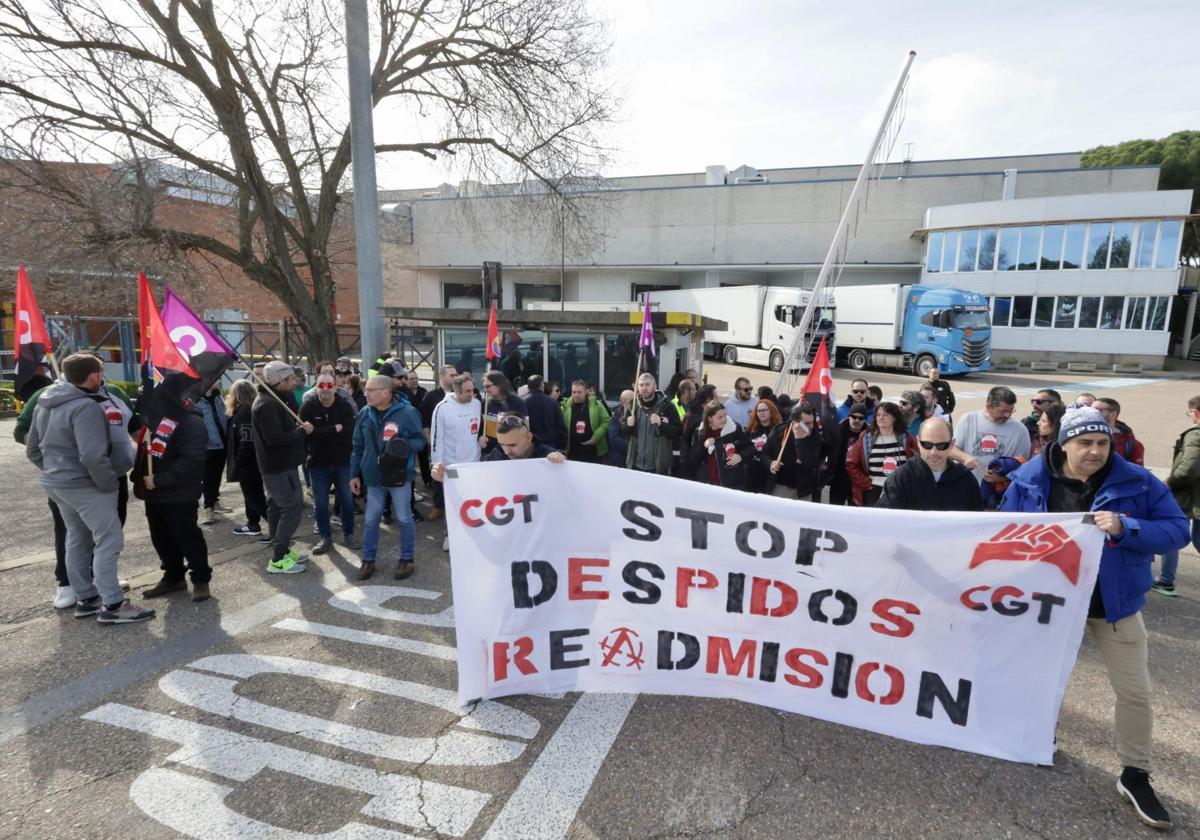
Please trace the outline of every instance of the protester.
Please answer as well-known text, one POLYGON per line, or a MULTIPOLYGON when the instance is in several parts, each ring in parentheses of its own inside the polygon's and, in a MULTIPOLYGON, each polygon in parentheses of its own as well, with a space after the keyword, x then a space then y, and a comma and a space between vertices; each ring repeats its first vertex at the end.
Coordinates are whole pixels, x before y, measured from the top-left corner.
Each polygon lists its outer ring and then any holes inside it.
POLYGON ((905 421, 906 432, 914 437, 918 435, 920 426, 925 418, 925 406, 924 399, 919 391, 905 390, 902 394, 897 404, 901 411, 905 421))
POLYGON ((770 386, 763 385, 758 388, 756 392, 757 399, 760 401, 766 400, 774 404, 777 410, 779 409, 778 398, 770 386))
POLYGON ((788 423, 779 423, 771 432, 764 451, 756 455, 768 474, 765 490, 773 495, 820 503, 823 481, 827 472, 827 460, 831 452, 817 429, 816 420, 812 407, 807 402, 801 402, 791 408, 788 423))
POLYGON ((1094 399, 1092 406, 1102 414, 1113 432, 1113 450, 1127 461, 1140 465, 1144 465, 1144 446, 1135 436, 1133 430, 1119 419, 1121 408, 1120 404, 1115 398, 1109 397, 1094 399))
POLYGON ((754 450, 754 457, 750 459, 747 465, 748 474, 747 489, 752 492, 762 492, 767 486, 769 473, 763 455, 767 450, 767 443, 772 431, 783 423, 782 415, 773 401, 761 399, 756 404, 746 430, 754 450))
POLYGON ((138 606, 125 599, 116 568, 124 542, 118 510, 119 478, 132 468, 135 452, 128 436, 124 414, 103 389, 103 362, 93 354, 77 353, 66 357, 61 364, 63 379, 41 391, 26 440, 26 455, 41 471, 40 481, 50 500, 55 503, 67 529, 64 550, 68 577, 76 599, 75 616, 81 618, 96 615, 100 623, 133 623, 153 618, 156 611, 138 606))
POLYGON ((1156 828, 1169 829, 1172 821, 1150 785, 1152 737, 1151 688, 1148 669, 1148 638, 1141 611, 1152 583, 1151 568, 1154 554, 1176 550, 1188 542, 1188 521, 1166 486, 1147 469, 1112 456, 1111 430, 1095 408, 1071 409, 1062 418, 1059 438, 1015 473, 1001 509, 1010 513, 1091 513, 1096 526, 1106 534, 1098 576, 1088 612, 1087 628, 1100 650, 1116 695, 1116 751, 1123 767, 1117 786, 1144 822, 1156 828))
POLYGON ((637 380, 637 392, 629 415, 622 430, 628 440, 626 467, 644 472, 653 472, 663 475, 669 474, 672 464, 674 442, 681 436, 682 428, 678 414, 662 392, 657 390, 655 377, 651 374, 643 372, 637 380))
POLYGON ((1030 457, 1039 454, 1049 443, 1057 440, 1062 417, 1066 411, 1066 407, 1063 403, 1055 401, 1043 406, 1036 424, 1037 435, 1031 441, 1030 457))
MULTIPOLYGON (((1200 553, 1200 395, 1188 400, 1186 413, 1192 425, 1178 436, 1173 452, 1173 461, 1166 482, 1184 513, 1191 520, 1190 531, 1192 547, 1200 553)), ((1153 582, 1152 588, 1156 593, 1171 597, 1177 596, 1175 581, 1179 559, 1179 550, 1162 551, 1162 561, 1159 573, 1153 582)))
POLYGON ((355 427, 350 465, 352 491, 359 493, 365 488, 367 500, 362 547, 362 562, 358 575, 358 580, 367 580, 374 572, 379 543, 379 532, 387 498, 391 500, 393 513, 399 528, 399 556, 394 575, 395 579, 405 579, 413 574, 415 553, 415 526, 411 510, 415 455, 425 444, 419 413, 404 399, 396 399, 388 377, 375 374, 368 381, 365 389, 369 405, 359 413, 355 427))
POLYGON ((196 403, 207 435, 206 459, 202 468, 204 513, 203 524, 214 524, 217 513, 230 513, 233 509, 221 504, 219 494, 225 471, 226 449, 225 429, 227 420, 224 402, 221 398, 219 382, 215 382, 196 403))
POLYGON ((335 376, 331 372, 318 375, 314 390, 319 396, 305 402, 300 411, 301 420, 312 424, 313 430, 306 440, 308 456, 307 463, 312 484, 315 519, 320 539, 310 552, 314 555, 325 555, 332 547, 332 526, 329 509, 329 499, 331 488, 337 500, 337 510, 346 548, 356 549, 354 521, 355 509, 350 484, 350 461, 357 412, 351 402, 338 393, 335 376))
POLYGON ((351 396, 351 400, 358 411, 366 406, 366 398, 362 386, 362 381, 360 376, 356 374, 350 374, 347 378, 347 383, 351 396))
POLYGON ((306 437, 313 432, 313 424, 295 420, 298 406, 294 393, 298 377, 291 365, 276 361, 265 366, 263 377, 264 383, 252 406, 251 416, 254 445, 267 499, 268 526, 272 541, 272 555, 267 567, 268 573, 291 574, 303 572, 308 558, 291 548, 291 541, 303 515, 304 495, 298 469, 306 460, 306 437))
MULTIPOLYGON (((432 434, 432 417, 437 405, 454 392, 454 381, 458 373, 454 365, 442 365, 439 369, 438 387, 430 390, 421 402, 420 409, 422 424, 422 430, 429 447, 432 434)), ((435 520, 443 517, 445 505, 443 492, 444 484, 434 481, 430 472, 433 493, 432 506, 428 519, 435 520)), ((427 456, 426 461, 431 463, 431 458, 427 456)))
POLYGON ((974 464, 972 468, 978 480, 995 484, 1004 481, 1003 477, 989 470, 987 465, 992 459, 1000 457, 1015 457, 1028 458, 1031 444, 1029 435, 1022 423, 1011 420, 1016 401, 1016 397, 1012 390, 1004 386, 995 386, 989 390, 983 410, 966 414, 957 422, 954 437, 956 445, 974 464))
POLYGON ((872 385, 867 388, 868 398, 867 402, 868 406, 869 417, 868 422, 873 421, 873 410, 872 403, 876 405, 883 401, 883 393, 881 387, 872 385))
POLYGON ((970 470, 950 458, 953 441, 949 425, 942 418, 928 418, 921 423, 918 435, 919 457, 909 460, 888 478, 876 507, 917 511, 981 511, 983 507, 979 483, 970 470))
MULTIPOLYGON (((625 419, 631 409, 634 396, 633 390, 627 389, 621 392, 619 403, 610 420, 608 431, 609 453, 606 463, 621 468, 625 468, 628 449, 628 440, 622 433, 622 428, 625 419)), ((688 383, 688 387, 695 387, 688 383)))
POLYGON ((838 438, 828 459, 829 469, 829 504, 842 506, 852 501, 852 487, 846 465, 849 453, 861 435, 867 428, 867 408, 864 402, 852 405, 846 419, 838 425, 838 438))
POLYGON ((683 372, 677 372, 670 379, 664 391, 667 398, 674 401, 677 396, 679 383, 686 380, 683 372))
POLYGON ((881 402, 877 407, 875 417, 868 430, 860 435, 847 457, 846 468, 851 485, 853 503, 858 506, 873 507, 881 496, 885 481, 909 459, 916 456, 918 446, 915 438, 906 432, 903 416, 898 406, 890 402, 881 402))
POLYGON ((688 368, 685 372, 685 378, 698 388, 700 387, 700 384, 698 376, 698 371, 694 368, 688 368))
MULTIPOLYGON (((404 379, 404 387, 408 394, 410 403, 414 408, 421 412, 428 393, 424 387, 420 385, 420 379, 416 367, 407 370, 404 379)), ((426 437, 426 447, 417 452, 417 461, 423 484, 427 487, 432 487, 432 481, 429 458, 428 437, 426 437)))
MULTIPOLYGON (((953 414, 956 404, 956 400, 949 382, 941 378, 939 368, 935 364, 929 371, 927 384, 933 391, 936 396, 936 403, 945 415, 949 416, 953 414)), ((922 389, 927 386, 923 385, 922 389)))
POLYGON ((867 413, 867 423, 873 421, 876 406, 882 399, 882 392, 876 397, 870 396, 868 383, 865 379, 857 378, 851 381, 849 395, 837 408, 837 418, 839 422, 844 421, 848 417, 851 410, 855 405, 864 405, 867 413))
MULTIPOLYGON (((156 598, 187 589, 187 574, 192 578, 192 602, 209 600, 212 573, 206 541, 198 523, 199 502, 210 481, 209 466, 213 461, 211 446, 212 432, 202 406, 214 392, 211 388, 194 406, 180 400, 168 389, 154 395, 154 402, 163 412, 161 416, 149 416, 150 451, 138 459, 135 480, 141 483, 138 494, 143 499, 151 542, 159 558, 163 575, 159 582, 141 592, 145 598, 156 598)), ((224 421, 224 404, 218 400, 222 410, 218 416, 224 421)), ((219 462, 223 473, 224 457, 219 462)))
POLYGON ((564 452, 568 444, 568 433, 561 405, 545 393, 543 378, 535 373, 529 380, 529 393, 524 399, 531 430, 539 441, 564 452))
POLYGON ((702 423, 691 452, 691 461, 696 469, 695 480, 705 483, 735 489, 746 489, 748 473, 747 461, 754 457, 754 449, 745 431, 736 421, 729 417, 725 407, 720 401, 714 401, 705 408, 702 423))
POLYGON ((937 395, 936 391, 930 383, 924 383, 919 390, 924 405, 923 414, 923 419, 929 419, 933 417, 941 417, 952 429, 952 420, 951 415, 947 414, 937 400, 937 395))
POLYGON ((253 436, 251 410, 258 390, 251 381, 243 379, 233 383, 226 398, 227 427, 226 480, 238 483, 242 493, 246 518, 246 523, 232 531, 236 535, 262 537, 260 522, 267 518, 267 505, 262 478, 258 465, 253 436))
POLYGON ((292 373, 293 377, 291 386, 291 390, 294 402, 297 410, 303 399, 304 394, 310 389, 307 383, 308 374, 304 367, 298 366, 292 366, 292 373))
POLYGON ((568 441, 565 453, 568 460, 586 463, 600 463, 606 458, 608 451, 607 431, 611 416, 604 404, 598 399, 588 393, 586 382, 578 379, 571 384, 571 396, 563 402, 559 414, 568 433, 568 441))
POLYGON ((757 401, 753 394, 753 389, 749 380, 745 377, 739 377, 735 380, 733 392, 723 401, 728 417, 744 429, 748 426, 753 406, 757 401))
POLYGON ((680 377, 675 394, 670 400, 671 404, 679 418, 681 426, 681 435, 673 441, 672 450, 673 465, 671 471, 673 475, 682 475, 687 457, 687 447, 689 443, 684 431, 688 414, 688 405, 694 401, 697 389, 695 383, 681 375, 675 374, 680 377))
POLYGON ((528 410, 524 401, 517 397, 511 382, 503 373, 494 370, 484 374, 484 392, 485 430, 487 441, 485 455, 490 454, 498 444, 494 429, 496 421, 501 414, 512 413, 527 416, 528 410))
POLYGON ((1096 398, 1092 393, 1084 392, 1078 395, 1072 407, 1090 407, 1096 399, 1096 398))
MULTIPOLYGON (((324 360, 318 362, 316 366, 314 376, 318 377, 323 374, 327 373, 334 377, 336 383, 335 365, 333 361, 324 360)), ((315 399, 318 395, 314 379, 314 387, 305 388, 300 404, 302 408, 304 403, 310 400, 315 399)))
POLYGON ((545 388, 546 392, 558 405, 562 398, 561 384, 557 381, 551 381, 546 383, 545 388))
MULTIPOLYGON (((430 437, 431 449, 431 474, 434 480, 435 498, 444 498, 444 481, 439 472, 439 466, 476 462, 480 460, 483 441, 482 434, 482 405, 476 398, 474 379, 469 372, 454 376, 448 395, 434 410, 430 437)), ((443 539, 443 550, 448 550, 448 537, 443 539)))
POLYGON ((1038 421, 1043 411, 1046 407, 1055 403, 1062 403, 1061 393, 1054 389, 1041 389, 1030 401, 1032 410, 1030 414, 1021 421, 1027 430, 1030 438, 1031 444, 1038 436, 1038 421))
MULTIPOLYGON (((561 452, 545 444, 538 442, 529 428, 528 419, 524 414, 506 413, 497 418, 498 445, 484 460, 490 462, 544 458, 552 463, 564 463, 567 457, 561 452)), ((444 464, 440 470, 444 477, 444 464)))

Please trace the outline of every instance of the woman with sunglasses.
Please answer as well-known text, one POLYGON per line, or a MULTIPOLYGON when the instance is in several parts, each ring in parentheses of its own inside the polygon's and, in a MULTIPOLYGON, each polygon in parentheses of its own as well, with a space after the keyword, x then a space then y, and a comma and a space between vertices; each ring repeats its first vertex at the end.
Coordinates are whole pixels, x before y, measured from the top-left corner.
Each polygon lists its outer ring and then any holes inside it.
POLYGON ((861 435, 848 456, 846 467, 852 485, 852 499, 856 506, 874 507, 881 494, 886 480, 909 459, 915 457, 918 447, 916 439, 907 433, 905 421, 900 409, 895 403, 881 402, 878 407, 868 430, 861 435))
POLYGON ((691 462, 694 466, 696 481, 736 489, 746 489, 748 472, 746 462, 754 456, 754 449, 747 434, 735 421, 728 417, 725 407, 720 401, 714 401, 705 408, 701 425, 697 431, 696 440, 691 452, 691 462))

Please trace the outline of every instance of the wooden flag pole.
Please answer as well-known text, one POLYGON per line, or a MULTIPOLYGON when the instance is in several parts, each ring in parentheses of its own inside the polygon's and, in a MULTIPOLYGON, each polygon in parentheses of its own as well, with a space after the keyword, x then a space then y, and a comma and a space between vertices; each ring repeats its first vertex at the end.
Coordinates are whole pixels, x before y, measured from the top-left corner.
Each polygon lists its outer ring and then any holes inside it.
POLYGON ((642 370, 644 354, 644 348, 640 348, 639 354, 633 386, 634 398, 631 409, 631 417, 636 418, 636 413, 640 398, 638 391, 638 384, 642 370))
POLYGON ((279 395, 274 389, 266 383, 258 373, 256 373, 251 365, 250 370, 251 376, 260 383, 267 392, 278 401, 287 412, 299 425, 305 422, 299 416, 279 395))
POLYGON ((790 420, 787 423, 787 427, 781 441, 780 449, 775 461, 776 465, 782 463, 784 452, 789 438, 791 434, 792 424, 790 420))
POLYGON ((153 433, 145 435, 144 439, 146 451, 147 465, 147 473, 148 477, 153 478, 153 454, 151 444, 153 433))
POLYGON ((56 380, 60 380, 62 378, 56 357, 52 350, 46 354, 50 367, 54 374, 56 380))

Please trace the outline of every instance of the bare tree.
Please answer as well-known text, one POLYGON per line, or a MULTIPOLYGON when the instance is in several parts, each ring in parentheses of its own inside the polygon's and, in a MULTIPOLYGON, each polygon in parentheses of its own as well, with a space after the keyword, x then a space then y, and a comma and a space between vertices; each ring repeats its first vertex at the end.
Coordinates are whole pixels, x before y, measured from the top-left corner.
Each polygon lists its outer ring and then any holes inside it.
MULTIPOLYGON (((0 0, 0 124, 8 125, 10 148, 52 144, 79 159, 124 163, 128 202, 122 213, 88 213, 88 199, 69 181, 41 178, 38 185, 84 213, 96 242, 139 241, 212 256, 236 266, 285 305, 306 331, 313 355, 331 357, 338 349, 332 314, 334 289, 330 231, 347 182, 351 138, 344 92, 345 47, 341 4, 335 0, 251 0, 218 10, 211 0, 60 0, 0 0), (172 224, 162 211, 154 166, 190 173, 200 187, 226 196, 234 222, 229 237, 172 224)), ((464 174, 487 180, 537 179, 554 193, 568 176, 598 173, 605 156, 597 131, 610 119, 614 96, 600 81, 607 44, 603 27, 591 17, 585 0, 378 0, 373 10, 372 86, 375 104, 402 108, 414 129, 405 142, 380 142, 376 151, 458 156, 464 174)))

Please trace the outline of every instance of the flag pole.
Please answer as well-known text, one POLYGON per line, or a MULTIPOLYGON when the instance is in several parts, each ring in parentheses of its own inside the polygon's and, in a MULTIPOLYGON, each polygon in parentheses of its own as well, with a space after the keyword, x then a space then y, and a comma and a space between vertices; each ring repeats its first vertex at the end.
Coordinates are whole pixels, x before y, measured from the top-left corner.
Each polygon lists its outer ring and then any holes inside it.
MULTIPOLYGON (((299 416, 279 395, 274 389, 265 382, 254 370, 250 366, 250 372, 252 377, 259 382, 266 392, 272 396, 298 424, 303 424, 303 420, 299 416)), ((238 356, 239 361, 244 361, 238 356)))
POLYGON ((781 440, 781 444, 779 452, 774 462, 778 464, 782 463, 785 448, 791 434, 792 424, 790 420, 789 420, 783 436, 781 440))
POLYGON ((153 478, 153 454, 151 446, 151 439, 153 435, 145 435, 143 438, 145 444, 147 464, 147 473, 148 477, 153 478))

